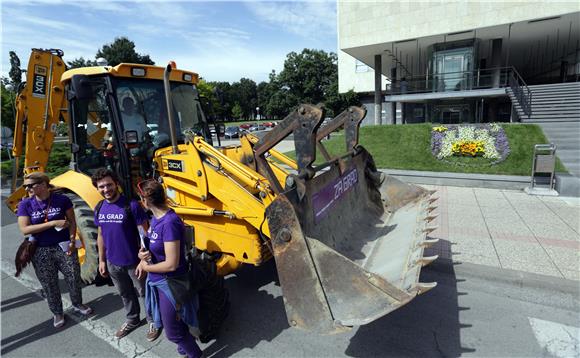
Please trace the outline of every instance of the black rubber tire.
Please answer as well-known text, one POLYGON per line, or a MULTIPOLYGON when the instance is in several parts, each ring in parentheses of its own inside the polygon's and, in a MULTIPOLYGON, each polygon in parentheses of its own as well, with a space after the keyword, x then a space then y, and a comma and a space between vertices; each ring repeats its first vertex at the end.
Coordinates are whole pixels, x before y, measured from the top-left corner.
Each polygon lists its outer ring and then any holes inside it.
POLYGON ((98 230, 94 222, 94 212, 83 199, 72 193, 65 194, 72 200, 77 226, 77 232, 81 237, 85 246, 85 258, 84 262, 81 266, 81 278, 83 282, 88 285, 93 283, 99 286, 106 284, 112 284, 110 278, 103 278, 98 272, 98 253, 97 240, 98 230))
POLYGON ((199 309, 198 316, 201 334, 199 338, 202 343, 206 343, 218 337, 219 331, 229 312, 230 305, 229 298, 229 293, 224 284, 224 278, 217 275, 215 262, 211 258, 196 256, 195 261, 202 277, 201 287, 198 292, 199 300, 199 309))

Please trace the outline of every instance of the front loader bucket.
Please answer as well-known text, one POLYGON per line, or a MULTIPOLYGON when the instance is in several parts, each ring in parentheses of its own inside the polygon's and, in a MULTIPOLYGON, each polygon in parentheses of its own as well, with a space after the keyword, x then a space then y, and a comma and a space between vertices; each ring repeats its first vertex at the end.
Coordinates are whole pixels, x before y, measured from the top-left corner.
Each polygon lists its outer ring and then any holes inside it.
POLYGON ((357 147, 354 156, 336 162, 327 170, 280 194, 266 210, 272 244, 289 323, 293 326, 325 334, 344 331, 352 326, 367 324, 410 302, 416 295, 435 287, 435 283, 424 284, 418 282, 421 267, 435 259, 423 257, 424 248, 434 242, 425 240, 427 234, 432 228, 428 227, 432 202, 432 192, 411 184, 407 184, 376 171, 372 158, 362 147, 357 147))

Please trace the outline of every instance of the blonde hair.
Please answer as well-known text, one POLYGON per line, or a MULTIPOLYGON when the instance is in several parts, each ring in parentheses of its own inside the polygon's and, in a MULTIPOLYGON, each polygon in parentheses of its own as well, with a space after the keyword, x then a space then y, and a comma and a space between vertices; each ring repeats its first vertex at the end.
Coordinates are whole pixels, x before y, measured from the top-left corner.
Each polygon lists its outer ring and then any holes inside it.
POLYGON ((27 179, 33 180, 36 182, 42 182, 46 183, 49 189, 54 188, 54 186, 50 184, 50 178, 45 173, 41 172, 31 172, 33 173, 26 174, 24 177, 25 181, 27 179))

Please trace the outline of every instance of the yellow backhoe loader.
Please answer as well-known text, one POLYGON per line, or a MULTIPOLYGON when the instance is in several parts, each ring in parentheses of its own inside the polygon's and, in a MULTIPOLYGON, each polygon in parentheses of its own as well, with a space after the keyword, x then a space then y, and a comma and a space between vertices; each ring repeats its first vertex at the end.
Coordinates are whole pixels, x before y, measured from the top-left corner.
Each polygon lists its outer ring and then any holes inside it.
MULTIPOLYGON (((72 158, 69 171, 54 178, 51 182, 72 197, 79 226, 79 234, 84 243, 82 277, 89 284, 97 278, 97 252, 92 208, 102 199, 90 183, 90 176, 97 168, 108 167, 118 171, 125 194, 135 195, 135 183, 144 178, 154 178, 163 184, 171 205, 188 227, 194 251, 215 269, 219 277, 234 272, 243 264, 260 265, 274 257, 283 294, 288 322, 292 326, 323 334, 342 332, 354 326, 367 324, 406 304, 418 295, 435 287, 435 283, 419 283, 420 268, 437 258, 423 256, 424 249, 436 241, 426 239, 435 199, 432 192, 376 171, 372 156, 358 143, 359 126, 366 113, 362 108, 350 107, 321 128, 324 110, 312 105, 301 105, 262 138, 250 135, 241 136, 239 145, 220 146, 214 144, 196 87, 198 74, 178 69, 171 63, 166 68, 135 64, 70 69, 66 72, 61 50, 33 50, 28 67, 28 81, 18 96, 14 157, 16 161, 24 153, 23 173, 45 170, 57 121, 68 121, 72 158), (322 141, 330 132, 343 129, 346 150, 341 156, 330 156, 322 141), (131 99, 147 126, 146 130, 130 125, 124 102, 131 99), (285 138, 292 138, 295 145, 295 161, 273 148, 285 138), (317 147, 324 157, 323 163, 316 162, 317 147)), ((221 291, 214 300, 223 312, 228 303, 221 278, 213 285, 221 291)), ((26 193, 21 187, 15 187, 7 203, 13 210, 26 193)))

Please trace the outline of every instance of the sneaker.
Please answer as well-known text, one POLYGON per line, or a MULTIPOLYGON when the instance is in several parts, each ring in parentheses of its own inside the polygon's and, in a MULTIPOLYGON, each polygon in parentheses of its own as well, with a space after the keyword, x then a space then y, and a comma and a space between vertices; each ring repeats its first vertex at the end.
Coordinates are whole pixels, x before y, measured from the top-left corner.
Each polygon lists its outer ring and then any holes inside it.
POLYGON ((91 307, 81 304, 79 305, 73 305, 72 308, 75 313, 78 313, 84 316, 90 315, 93 311, 91 307))
POLYGON ((55 328, 60 328, 64 326, 65 322, 65 316, 62 314, 58 315, 54 315, 53 320, 53 324, 55 328))
POLYGON ((161 329, 156 328, 153 322, 150 322, 148 325, 148 330, 146 335, 147 341, 151 342, 156 340, 160 335, 161 331, 161 329))
POLYGON ((115 335, 119 339, 124 337, 139 326, 139 323, 135 323, 125 322, 121 327, 115 334, 115 335))

